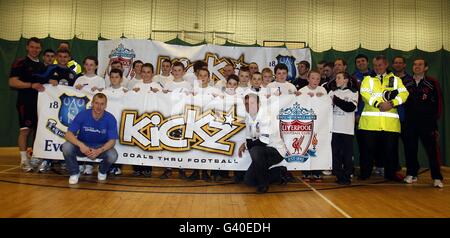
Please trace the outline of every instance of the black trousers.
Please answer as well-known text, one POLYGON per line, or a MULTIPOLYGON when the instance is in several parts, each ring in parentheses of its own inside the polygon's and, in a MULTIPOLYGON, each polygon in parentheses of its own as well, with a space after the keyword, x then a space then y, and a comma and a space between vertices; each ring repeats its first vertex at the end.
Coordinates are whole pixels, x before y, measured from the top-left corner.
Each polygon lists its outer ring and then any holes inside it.
POLYGON ((407 175, 417 176, 419 171, 420 167, 418 159, 418 148, 419 138, 422 143, 425 149, 426 153, 428 157, 429 165, 432 179, 438 179, 442 180, 443 177, 440 171, 440 164, 441 166, 440 158, 439 143, 438 141, 437 126, 427 126, 424 124, 417 125, 412 123, 404 125, 404 147, 406 162, 407 171, 407 175))
POLYGON ((363 155, 360 158, 360 179, 366 179, 370 177, 372 173, 373 164, 376 159, 383 159, 385 173, 384 177, 387 179, 393 180, 399 164, 397 155, 398 151, 398 141, 399 133, 394 132, 359 130, 360 142, 364 144, 364 150, 359 152, 363 155))
MULTIPOLYGON (((356 131, 355 129, 356 140, 358 145, 359 155, 359 160, 366 160, 362 157, 364 157, 364 153, 361 152, 366 150, 366 148, 364 142, 362 141, 364 136, 364 131, 362 130, 357 129, 356 131)), ((383 158, 379 157, 377 157, 374 162, 375 166, 375 167, 380 168, 384 167, 384 165, 383 158)))
POLYGON ((333 173, 339 181, 351 181, 351 175, 353 172, 353 163, 352 159, 353 153, 353 135, 350 135, 338 133, 333 133, 332 138, 332 159, 333 173))
MULTIPOLYGON (((259 146, 254 146, 249 150, 252 161, 245 175, 245 180, 246 184, 253 186, 260 187, 264 187, 269 185, 272 179, 273 175, 271 177, 271 171, 268 169, 272 166, 281 162, 283 158, 275 148, 268 146, 261 146, 257 145, 259 146)), ((279 171, 274 168, 270 170, 279 171)))

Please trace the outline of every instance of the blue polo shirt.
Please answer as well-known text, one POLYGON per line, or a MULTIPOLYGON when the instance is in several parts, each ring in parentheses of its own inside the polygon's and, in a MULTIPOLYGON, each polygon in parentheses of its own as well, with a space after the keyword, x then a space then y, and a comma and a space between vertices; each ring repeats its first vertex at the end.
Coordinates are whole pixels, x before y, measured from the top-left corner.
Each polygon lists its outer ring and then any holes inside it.
POLYGON ((108 141, 112 139, 118 139, 117 121, 111 113, 105 111, 103 115, 100 119, 96 120, 93 117, 92 113, 92 109, 88 109, 81 112, 77 114, 77 115, 69 126, 68 130, 78 137, 77 138, 88 146, 93 148, 97 148, 103 145, 108 141))

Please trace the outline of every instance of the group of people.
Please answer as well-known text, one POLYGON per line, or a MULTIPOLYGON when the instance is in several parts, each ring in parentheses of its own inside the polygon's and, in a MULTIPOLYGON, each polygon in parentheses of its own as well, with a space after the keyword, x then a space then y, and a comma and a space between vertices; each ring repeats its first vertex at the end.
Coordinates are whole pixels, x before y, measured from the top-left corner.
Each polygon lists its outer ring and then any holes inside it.
MULTIPOLYGON (((383 55, 373 58, 373 70, 369 69, 368 57, 360 54, 355 58, 356 72, 351 76, 347 71, 347 63, 341 57, 332 62, 321 61, 317 65, 317 70, 312 70, 309 61, 298 62, 298 78, 288 81, 288 67, 283 64, 276 65, 273 71, 265 67, 260 73, 258 64, 253 62, 236 70, 231 63, 223 68, 224 80, 212 81, 208 66, 204 61, 196 61, 193 66, 194 73, 187 73, 184 63, 164 60, 161 65, 161 73, 156 72, 152 64, 135 60, 130 71, 126 76, 121 61, 111 61, 103 76, 97 74, 98 59, 89 55, 83 62, 83 68, 70 57, 69 43, 62 42, 57 51, 44 50, 43 62, 39 59, 41 51, 40 39, 30 38, 27 43, 27 56, 15 61, 12 67, 9 82, 10 86, 18 91, 17 104, 20 128, 18 141, 22 167, 26 172, 33 169, 26 151, 28 137, 33 136, 37 123, 37 93, 45 89, 44 84, 72 86, 78 90, 87 90, 94 94, 92 108, 79 113, 69 126, 62 149, 66 167, 70 175, 69 184, 77 184, 81 173, 92 174, 94 163, 78 164, 77 155, 101 160, 98 171, 98 181, 106 180, 107 174, 121 175, 121 165, 114 164, 119 156, 114 148, 118 136, 117 122, 113 115, 106 111, 108 95, 120 95, 131 92, 166 93, 175 92, 195 95, 206 94, 215 97, 232 97, 243 101, 246 109, 246 140, 239 148, 239 156, 248 149, 252 162, 247 172, 234 171, 234 180, 255 186, 260 193, 267 192, 270 182, 287 183, 292 177, 285 167, 270 167, 281 162, 286 154, 286 149, 278 133, 273 133, 270 121, 263 116, 265 108, 260 103, 265 100, 283 95, 307 95, 311 97, 329 97, 333 107, 332 146, 333 164, 331 173, 335 176, 337 184, 350 185, 354 172, 353 157, 353 137, 355 133, 359 145, 360 179, 369 179, 375 163, 375 172, 390 180, 412 183, 417 182, 419 166, 417 155, 419 137, 425 146, 435 187, 443 187, 439 161, 437 121, 442 110, 442 100, 438 82, 425 74, 429 66, 423 58, 414 60, 413 77, 406 73, 405 58, 398 56, 393 59, 393 72, 388 71, 388 60, 383 55), (402 138, 405 148, 407 172, 406 177, 401 176, 398 152, 398 137, 402 138)), ((229 177, 228 171, 195 170, 188 177, 184 169, 179 169, 179 178, 186 179, 220 180, 229 177)), ((133 166, 133 175, 151 177, 152 166, 133 166)), ((303 179, 321 181, 324 171, 303 171, 303 179)), ((38 170, 43 173, 50 168, 52 160, 43 160, 38 170)), ((172 175, 172 169, 166 168, 160 178, 165 179, 172 175)))

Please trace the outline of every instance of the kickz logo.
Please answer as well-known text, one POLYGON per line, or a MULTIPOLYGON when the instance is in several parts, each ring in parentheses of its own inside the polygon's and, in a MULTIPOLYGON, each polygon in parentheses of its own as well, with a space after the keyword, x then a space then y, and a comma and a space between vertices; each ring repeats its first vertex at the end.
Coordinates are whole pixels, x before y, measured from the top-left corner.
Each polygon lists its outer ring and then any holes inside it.
MULTIPOLYGON (((220 57, 216 54, 211 52, 206 52, 205 56, 203 61, 208 64, 208 69, 211 74, 211 79, 215 82, 222 80, 226 80, 223 74, 223 68, 228 64, 232 64, 235 69, 235 74, 237 74, 240 68, 244 66, 248 66, 249 64, 245 62, 245 57, 243 53, 238 59, 236 59, 225 57, 220 57)), ((171 60, 173 63, 178 61, 184 64, 185 68, 186 68, 186 72, 193 72, 193 62, 186 58, 174 58, 172 59, 168 56, 158 56, 156 70, 156 72, 161 72, 161 67, 163 60, 171 60)))
MULTIPOLYGON (((59 123, 60 123, 66 127, 68 127, 78 113, 85 110, 89 101, 88 96, 81 97, 75 96, 71 96, 64 93, 59 97, 61 106, 59 107, 58 118, 59 123)), ((61 129, 57 127, 58 123, 55 119, 51 118, 47 120, 46 127, 49 130, 54 134, 62 138, 65 136, 65 132, 61 129)))
POLYGON ((314 121, 318 119, 312 108, 308 109, 301 107, 299 103, 295 102, 292 106, 281 109, 278 117, 279 121, 281 138, 282 138, 287 149, 287 152, 285 160, 288 162, 299 162, 304 163, 311 157, 317 157, 316 152, 316 146, 318 142, 317 135, 314 131, 314 121))
POLYGON ((120 143, 126 145, 137 146, 146 151, 156 151, 165 150, 178 152, 187 151, 194 149, 231 156, 233 155, 236 142, 228 140, 244 128, 243 118, 237 116, 235 104, 228 112, 209 110, 202 113, 199 107, 187 105, 183 114, 173 116, 166 118, 159 112, 145 113, 139 116, 137 111, 126 110, 122 112, 120 130, 120 143))

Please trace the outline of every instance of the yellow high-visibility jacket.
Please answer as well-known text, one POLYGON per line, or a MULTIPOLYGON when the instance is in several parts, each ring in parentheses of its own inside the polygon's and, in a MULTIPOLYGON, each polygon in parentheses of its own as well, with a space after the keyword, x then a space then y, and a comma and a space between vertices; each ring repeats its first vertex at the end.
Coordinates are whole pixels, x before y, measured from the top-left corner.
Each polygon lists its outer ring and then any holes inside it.
POLYGON ((373 131, 377 131, 400 132, 401 129, 399 117, 396 107, 406 102, 409 94, 407 90, 403 84, 401 79, 392 73, 385 73, 381 80, 377 77, 366 76, 361 83, 360 93, 364 102, 364 109, 361 115, 359 123, 359 129, 373 131), (393 91, 398 89, 398 94, 394 99, 390 100, 395 107, 390 110, 382 113, 377 106, 382 102, 387 101, 383 94, 386 91, 393 91))

